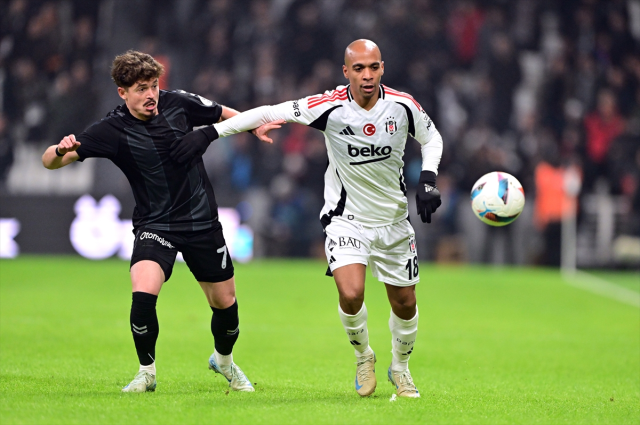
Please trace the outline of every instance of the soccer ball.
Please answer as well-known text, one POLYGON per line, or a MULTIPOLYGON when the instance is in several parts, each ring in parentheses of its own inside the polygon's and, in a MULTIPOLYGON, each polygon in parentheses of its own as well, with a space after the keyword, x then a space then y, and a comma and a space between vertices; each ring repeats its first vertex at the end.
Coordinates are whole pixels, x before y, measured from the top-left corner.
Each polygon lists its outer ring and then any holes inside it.
POLYGON ((498 227, 507 225, 515 221, 522 211, 525 203, 525 198, 523 189, 519 181, 510 174, 502 172, 491 172, 483 176, 475 183, 471 192, 471 204, 474 214, 483 222, 489 225, 498 227))

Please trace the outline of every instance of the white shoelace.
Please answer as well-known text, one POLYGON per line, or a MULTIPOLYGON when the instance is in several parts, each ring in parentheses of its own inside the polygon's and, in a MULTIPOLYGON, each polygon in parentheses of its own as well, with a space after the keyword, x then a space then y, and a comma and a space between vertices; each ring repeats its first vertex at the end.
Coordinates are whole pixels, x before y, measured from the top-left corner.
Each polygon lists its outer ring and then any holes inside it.
POLYGON ((413 382, 412 377, 408 369, 399 374, 398 377, 398 384, 402 385, 405 387, 404 391, 417 391, 417 389, 414 383, 413 382))
POLYGON ((373 363, 373 357, 364 357, 356 362, 357 368, 358 382, 362 382, 368 380, 370 375, 371 370, 373 363), (364 365, 365 367, 359 368, 364 365))

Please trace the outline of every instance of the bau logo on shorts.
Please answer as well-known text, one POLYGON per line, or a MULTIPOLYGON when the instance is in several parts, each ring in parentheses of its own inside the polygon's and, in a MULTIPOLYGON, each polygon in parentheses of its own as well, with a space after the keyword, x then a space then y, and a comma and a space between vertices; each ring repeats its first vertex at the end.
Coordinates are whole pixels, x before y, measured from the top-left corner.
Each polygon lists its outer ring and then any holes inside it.
POLYGON ((358 249, 362 248, 361 247, 361 242, 358 240, 354 238, 350 237, 339 237, 338 247, 341 248, 345 248, 350 247, 358 249))
POLYGON ((162 245, 172 249, 175 248, 170 242, 154 233, 148 232, 142 232, 140 236, 140 240, 151 239, 156 241, 162 245))

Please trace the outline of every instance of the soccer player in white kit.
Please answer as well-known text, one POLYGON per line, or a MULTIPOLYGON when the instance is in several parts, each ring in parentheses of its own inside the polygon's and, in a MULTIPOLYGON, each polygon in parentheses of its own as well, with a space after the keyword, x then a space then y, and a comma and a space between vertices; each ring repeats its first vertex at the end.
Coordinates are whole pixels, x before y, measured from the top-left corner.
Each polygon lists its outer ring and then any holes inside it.
POLYGON ((256 128, 263 124, 280 120, 308 125, 324 132, 329 161, 325 176, 325 203, 320 215, 326 235, 325 250, 329 266, 328 274, 334 277, 339 293, 339 316, 357 357, 355 387, 360 396, 372 395, 376 387, 375 367, 376 357, 369 344, 367 325, 367 311, 364 301, 366 265, 370 265, 374 276, 384 283, 391 306, 389 325, 392 336, 392 360, 387 377, 395 385, 398 396, 415 398, 420 396, 409 371, 408 362, 416 339, 418 320, 415 285, 420 280, 414 230, 408 220, 408 205, 402 171, 404 147, 409 134, 422 145, 422 169, 417 196, 418 213, 423 222, 431 222, 431 215, 441 203, 435 181, 442 152, 442 139, 428 115, 411 96, 379 84, 385 68, 377 45, 370 40, 356 40, 346 48, 343 72, 350 84, 322 94, 280 104, 252 109, 209 127, 187 134, 182 142, 174 146, 172 156, 179 162, 189 162, 197 155, 201 155, 212 140, 256 128))

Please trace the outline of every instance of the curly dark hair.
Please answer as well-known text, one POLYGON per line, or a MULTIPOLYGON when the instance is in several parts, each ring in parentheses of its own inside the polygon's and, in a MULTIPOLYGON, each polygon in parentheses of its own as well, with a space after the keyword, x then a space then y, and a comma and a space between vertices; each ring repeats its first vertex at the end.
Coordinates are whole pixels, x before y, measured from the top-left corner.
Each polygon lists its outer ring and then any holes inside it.
POLYGON ((133 50, 128 50, 126 53, 116 56, 113 62, 111 70, 111 76, 116 85, 123 88, 129 88, 139 81, 145 81, 156 78, 160 78, 164 72, 164 67, 150 55, 133 50))

